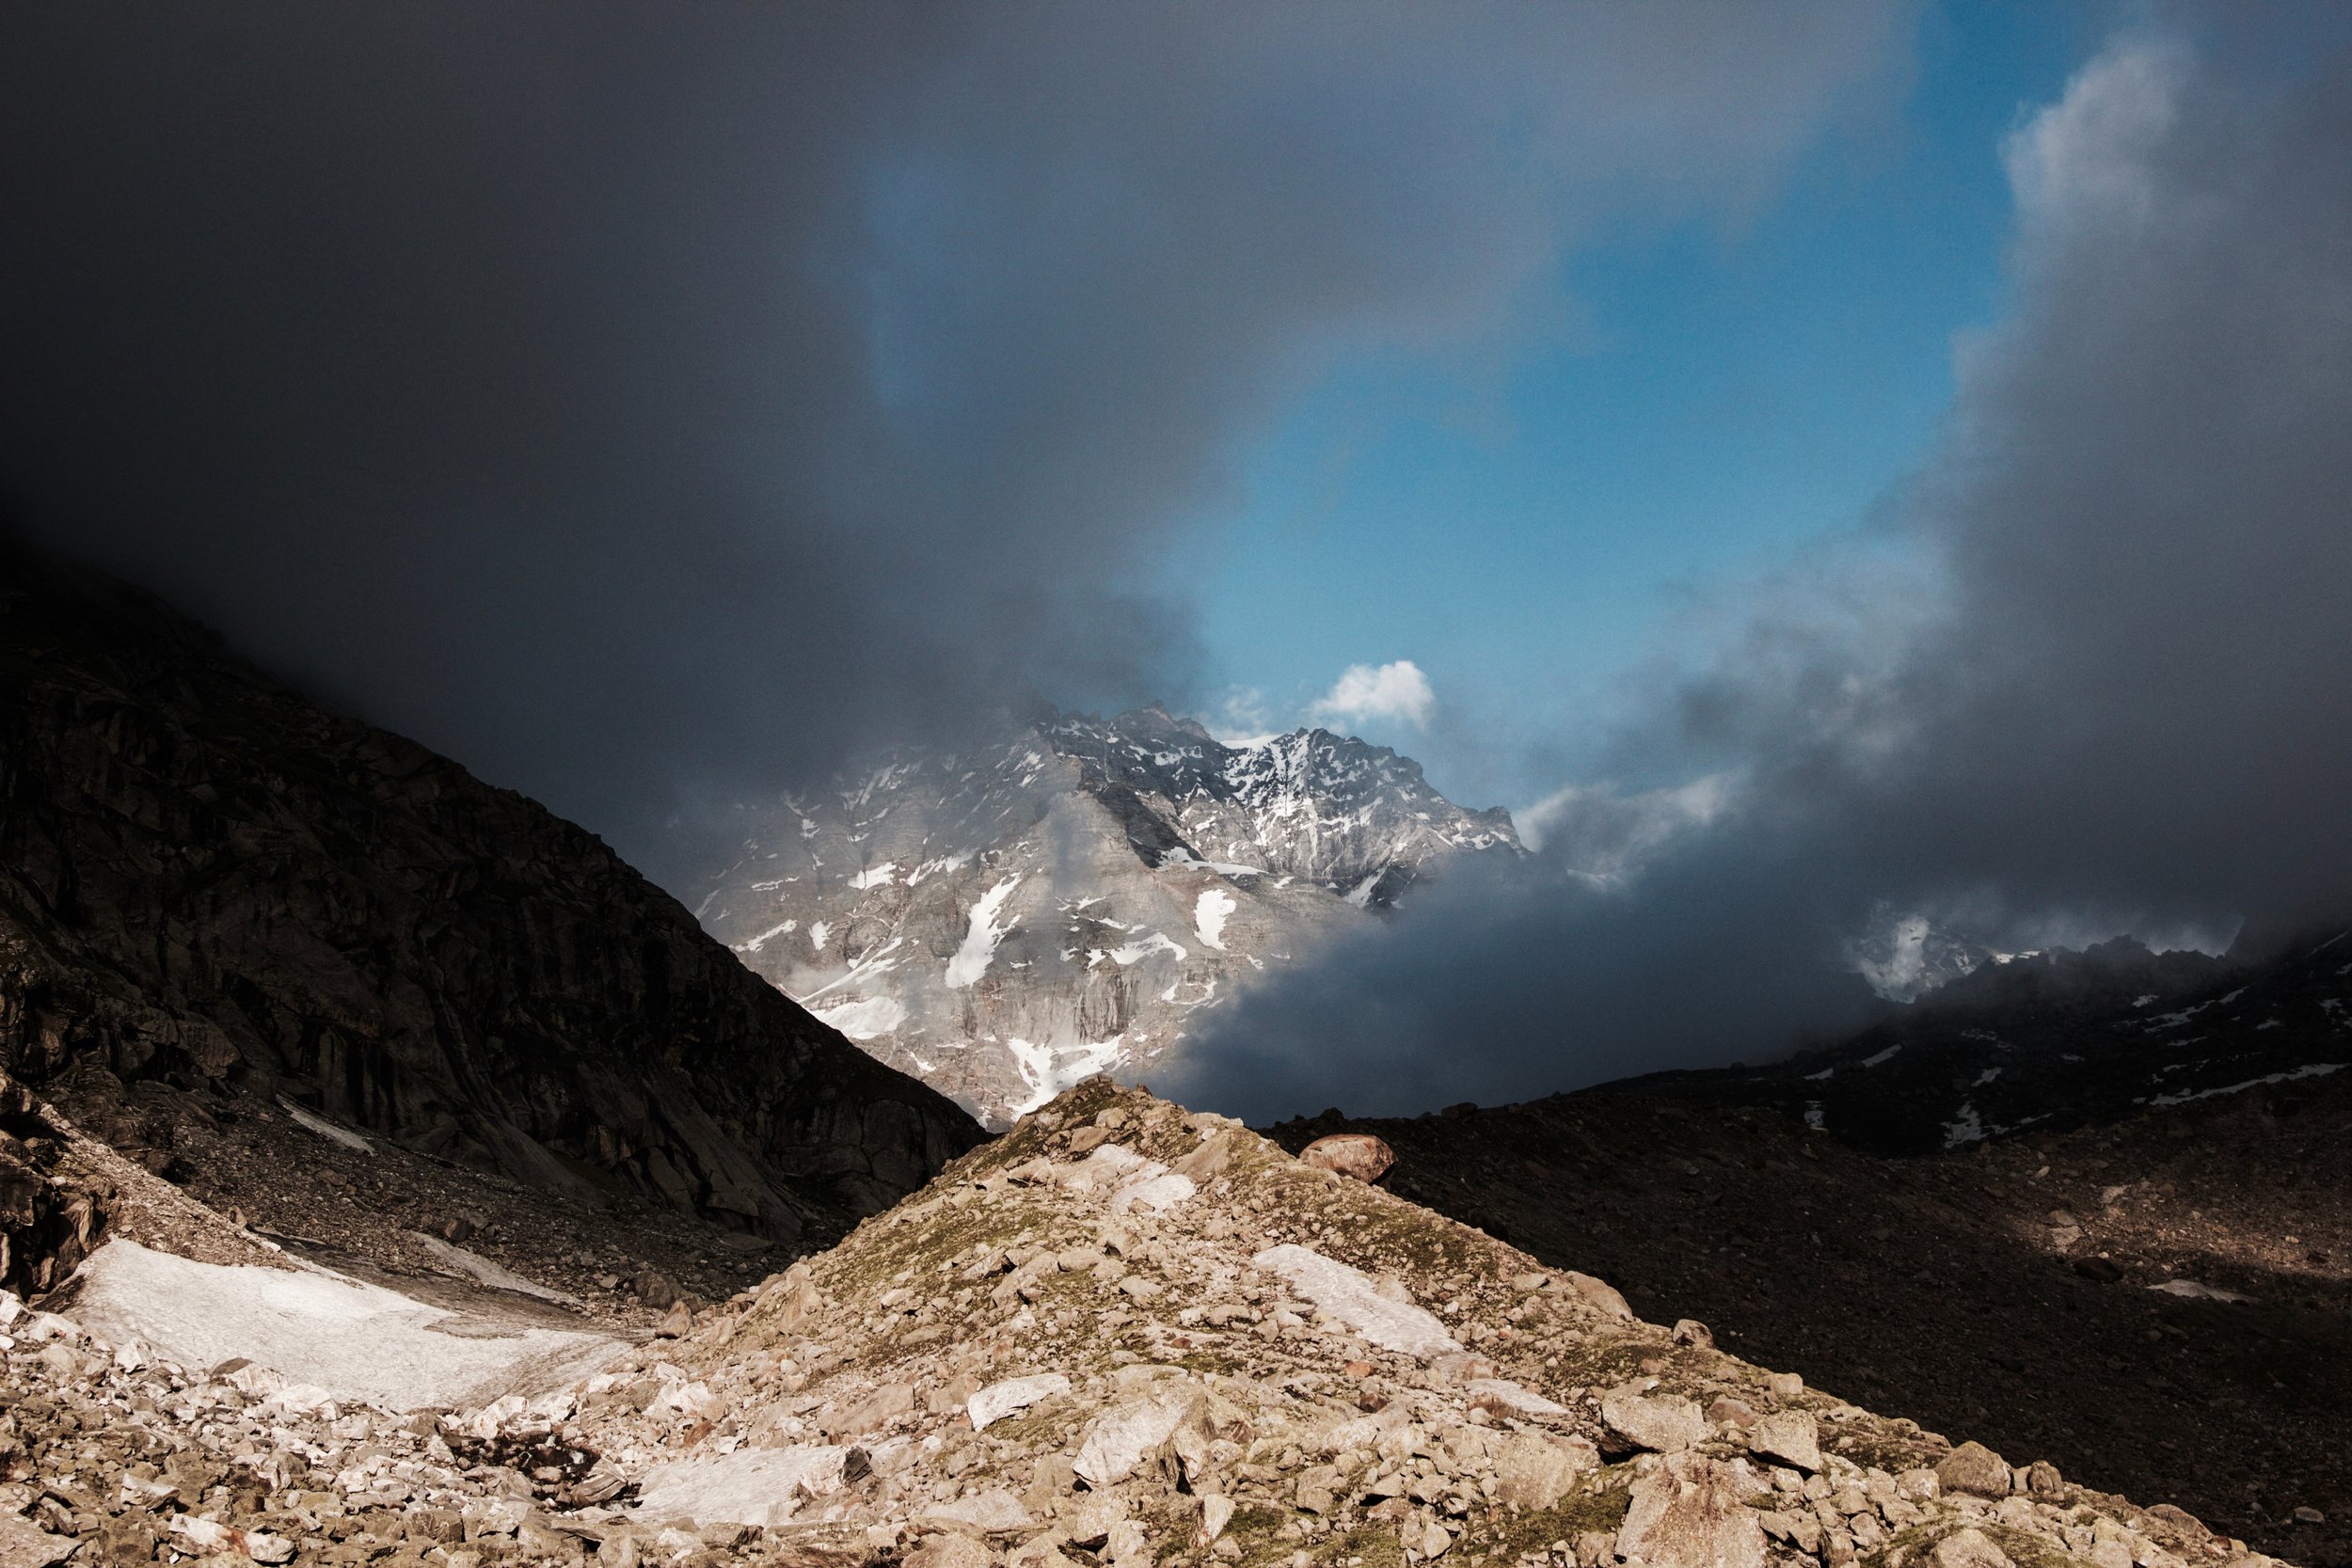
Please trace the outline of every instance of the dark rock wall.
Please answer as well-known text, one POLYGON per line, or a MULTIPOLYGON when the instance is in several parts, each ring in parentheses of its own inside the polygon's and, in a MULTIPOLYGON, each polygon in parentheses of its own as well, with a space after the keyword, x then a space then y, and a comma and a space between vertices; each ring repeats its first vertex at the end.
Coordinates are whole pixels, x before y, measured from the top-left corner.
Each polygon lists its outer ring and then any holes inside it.
POLYGON ((978 1127, 945 1098, 873 1061, 761 981, 592 834, 400 737, 337 717, 260 675, 207 634, 141 596, 97 584, 0 542, 0 1065, 35 1085, 88 1054, 125 1078, 222 1079, 291 1097, 419 1149, 552 1185, 635 1184, 723 1224, 792 1243, 809 1225, 882 1209, 980 1138, 978 1127))

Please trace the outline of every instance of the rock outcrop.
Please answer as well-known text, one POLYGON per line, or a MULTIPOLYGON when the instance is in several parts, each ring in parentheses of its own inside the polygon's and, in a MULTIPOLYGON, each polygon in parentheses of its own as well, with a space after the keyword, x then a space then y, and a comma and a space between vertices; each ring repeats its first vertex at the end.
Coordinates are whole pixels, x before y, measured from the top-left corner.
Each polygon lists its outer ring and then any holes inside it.
POLYGON ((436 1156, 581 1193, 632 1186, 726 1227, 788 1243, 835 1234, 845 1218, 884 1208, 979 1137, 970 1119, 942 1097, 873 1061, 753 974, 595 837, 410 742, 327 711, 260 675, 204 632, 157 605, 0 544, 0 1068, 37 1089, 83 1064, 98 1063, 124 1083, 233 1084, 436 1156))

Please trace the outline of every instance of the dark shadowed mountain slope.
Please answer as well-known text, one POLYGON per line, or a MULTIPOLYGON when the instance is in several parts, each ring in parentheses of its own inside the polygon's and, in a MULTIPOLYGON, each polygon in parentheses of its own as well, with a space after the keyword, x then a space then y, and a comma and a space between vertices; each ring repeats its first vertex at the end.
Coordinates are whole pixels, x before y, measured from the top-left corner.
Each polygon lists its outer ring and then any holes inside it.
POLYGON ((1372 1132, 1393 1145, 1399 1161, 1384 1183, 1402 1196, 1488 1230, 1556 1266, 1584 1268, 1611 1279, 1646 1318, 1701 1318, 1729 1348, 1886 1413, 2053 1461, 2070 1481, 2176 1499, 2211 1526, 2302 1562, 2352 1564, 2352 1073, 2286 1080, 2057 1132, 2041 1130, 1906 1158, 1869 1153, 1768 1109, 1607 1088, 1507 1107, 1404 1119, 1305 1118, 1272 1130, 1292 1149, 1334 1131, 1372 1132))
POLYGON ((1953 1148, 2023 1129, 2063 1131, 2233 1094, 2252 1085, 2324 1078, 2352 1066, 2352 935, 2340 926, 2219 958, 2190 952, 2153 953, 2127 940, 1983 966, 1850 1040, 1760 1068, 1655 1075, 1618 1085, 1640 1092, 1772 1107, 1865 1150, 1896 1155, 1953 1148))
POLYGON ((873 1061, 752 974, 596 837, 411 742, 330 713, 264 678, 206 633, 145 597, 102 585, 0 541, 0 1068, 37 1087, 95 1061, 129 1083, 233 1084, 244 1093, 283 1097, 432 1155, 578 1192, 632 1186, 727 1227, 789 1243, 834 1233, 848 1216, 883 1208, 979 1138, 977 1126, 944 1098, 873 1061))

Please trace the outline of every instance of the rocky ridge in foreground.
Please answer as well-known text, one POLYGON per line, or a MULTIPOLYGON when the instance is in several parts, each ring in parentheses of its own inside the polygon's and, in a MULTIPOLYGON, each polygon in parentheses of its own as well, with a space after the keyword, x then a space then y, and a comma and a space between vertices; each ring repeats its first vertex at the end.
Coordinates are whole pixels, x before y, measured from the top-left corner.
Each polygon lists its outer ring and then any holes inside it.
POLYGON ((1608 1088, 1415 1118, 1311 1117, 1271 1130, 1288 1148, 1345 1132, 1379 1136, 1398 1156, 1387 1184, 1401 1196, 1505 1238, 1546 1262, 1607 1276, 1645 1315, 1702 1317, 1739 1354, 1930 1424, 2056 1462, 2069 1476, 2130 1496, 2167 1497, 2272 1553, 2332 1568, 2352 1560, 2352 1084, 2340 1075, 2264 1085, 2066 1132, 2029 1132, 1930 1155, 1887 1158, 1767 1110, 1608 1088))
POLYGON ((40 1562, 72 1548, 102 1561, 234 1552, 262 1562, 850 1563, 921 1565, 1389 1564, 1437 1560, 1658 1568, 2184 1568, 2267 1562, 2169 1507, 2144 1508, 1856 1406, 1720 1352, 1702 1324, 1641 1323, 1609 1286, 1294 1158, 1239 1126, 1093 1080, 1062 1097, 825 1252, 703 1311, 675 1307, 659 1339, 613 1342, 602 1367, 459 1407, 383 1408, 274 1372, 265 1331, 248 1357, 199 1367, 174 1346, 198 1332, 182 1302, 151 1303, 152 1331, 98 1342, 78 1325, 110 1275, 107 1251, 85 1264, 82 1304, 8 1324, 0 1431, 0 1560, 40 1562))

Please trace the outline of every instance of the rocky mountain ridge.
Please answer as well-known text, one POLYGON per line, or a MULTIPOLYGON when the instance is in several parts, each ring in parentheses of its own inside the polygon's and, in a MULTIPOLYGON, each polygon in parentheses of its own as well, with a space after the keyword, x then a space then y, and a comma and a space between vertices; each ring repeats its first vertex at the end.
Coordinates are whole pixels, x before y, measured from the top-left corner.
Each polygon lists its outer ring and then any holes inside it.
POLYGON ((2352 1065, 2352 927, 2329 926, 2218 957, 2192 951, 2155 953, 2126 938, 2077 952, 2063 949, 1980 965, 1850 1039, 1759 1068, 1653 1075, 1626 1082, 1636 1092, 1771 1107, 1864 1149, 1893 1155, 1961 1147, 2026 1130, 2066 1131, 2241 1092, 2251 1087, 2325 1078, 2352 1065))
POLYGON ((91 1066, 127 1085, 213 1086, 323 1116, 425 1155, 594 1201, 635 1192, 752 1237, 812 1244, 894 1200, 978 1138, 978 1128, 938 1094, 881 1066, 745 971, 678 906, 582 830, 402 738, 335 715, 260 674, 202 630, 152 601, 0 542, 0 1069, 40 1092, 91 1066))
POLYGON ((557 1347, 527 1279, 444 1297, 441 1345, 505 1343, 507 1391, 399 1358, 425 1337, 386 1316, 379 1295, 283 1262, 200 1262, 119 1241, 100 1251, 46 1312, 0 1298, 0 1550, 24 1562, 232 1555, 251 1561, 475 1568, 495 1562, 903 1564, 910 1568, 1388 1565, 1445 1560, 1558 1568, 2265 1568, 2269 1560, 2169 1504, 2141 1507, 2060 1472, 1923 1430, 1724 1352, 1702 1322, 1644 1323, 1611 1286, 1286 1154, 1241 1128, 1093 1080, 1058 1099, 832 1248, 707 1307, 675 1305, 651 1339, 612 1335, 588 1314, 557 1347), (236 1294, 335 1293, 385 1354, 338 1361, 265 1317, 238 1318, 236 1294), (249 1354, 209 1361, 229 1334, 249 1354))
POLYGON ((1395 906, 1415 881, 1459 855, 1515 857, 1522 852, 1506 812, 1460 809, 1429 786, 1417 764, 1386 749, 1314 728, 1236 748, 1156 706, 1104 719, 1053 711, 971 752, 904 752, 833 786, 744 808, 740 854, 693 891, 699 918, 751 967, 878 1055, 1001 1124, 1095 1070, 1142 1074, 1182 1038, 1192 1012, 1220 1004, 1271 967, 1295 962, 1329 932, 1395 906))

